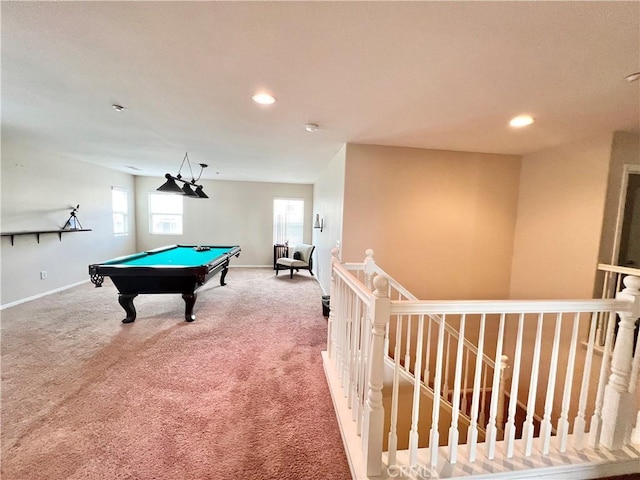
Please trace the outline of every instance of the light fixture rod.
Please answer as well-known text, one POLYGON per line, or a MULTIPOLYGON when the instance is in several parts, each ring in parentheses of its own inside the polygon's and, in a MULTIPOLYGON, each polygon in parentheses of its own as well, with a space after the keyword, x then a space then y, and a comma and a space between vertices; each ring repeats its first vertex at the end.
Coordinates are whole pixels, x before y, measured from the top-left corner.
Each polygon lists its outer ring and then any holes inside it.
POLYGON ((208 166, 203 163, 199 164, 201 168, 200 174, 196 180, 188 157, 188 153, 186 152, 177 174, 175 177, 169 173, 165 174, 166 182, 156 190, 167 192, 181 194, 191 197, 198 198, 210 198, 203 192, 203 186, 196 184, 200 179, 204 169, 208 166), (187 161, 191 175, 191 182, 182 178, 181 171, 187 161), (185 184, 183 188, 178 187, 175 181, 179 181, 185 184), (195 192, 190 186, 196 187, 195 192))

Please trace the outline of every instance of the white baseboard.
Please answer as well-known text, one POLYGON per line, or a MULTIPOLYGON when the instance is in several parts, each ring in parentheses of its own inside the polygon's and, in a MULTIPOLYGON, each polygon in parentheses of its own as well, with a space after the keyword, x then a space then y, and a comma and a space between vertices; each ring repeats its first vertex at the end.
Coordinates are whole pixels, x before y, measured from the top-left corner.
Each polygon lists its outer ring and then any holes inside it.
POLYGON ((0 305, 0 310, 14 306, 49 295, 55 293, 71 288, 81 285, 90 281, 89 279, 75 283, 71 284, 51 290, 32 296, 28 297, 15 301, 6 304, 0 305))

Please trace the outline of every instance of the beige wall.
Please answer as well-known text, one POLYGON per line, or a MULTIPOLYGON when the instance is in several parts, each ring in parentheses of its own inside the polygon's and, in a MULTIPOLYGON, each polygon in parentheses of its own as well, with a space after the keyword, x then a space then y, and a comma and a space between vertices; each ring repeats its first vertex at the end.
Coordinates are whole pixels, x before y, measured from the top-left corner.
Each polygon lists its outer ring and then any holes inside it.
POLYGON ((273 198, 302 198, 305 202, 305 215, 304 242, 311 243, 312 237, 313 185, 220 181, 201 181, 209 199, 194 199, 184 198, 184 230, 182 236, 149 234, 148 207, 148 193, 153 192, 165 181, 161 178, 147 177, 136 177, 137 252, 167 245, 182 244, 240 245, 242 254, 231 263, 235 266, 271 266, 273 262, 273 198))
POLYGON ((2 140, 1 232, 27 230, 47 230, 61 228, 69 217, 72 206, 81 204, 77 215, 83 227, 92 232, 65 233, 60 240, 57 234, 43 234, 38 244, 35 235, 16 236, 12 247, 9 237, 1 237, 1 294, 0 303, 4 306, 89 280, 87 265, 135 252, 135 225, 133 212, 134 184, 132 176, 13 143, 5 134, 2 140), (130 236, 117 236, 113 234, 111 191, 113 185, 130 191, 130 236), (47 279, 40 280, 40 271, 47 271, 47 279))
POLYGON ((346 159, 343 237, 343 262, 362 262, 366 248, 373 248, 377 263, 420 299, 487 299, 508 297, 511 264, 513 232, 515 227, 520 166, 520 157, 512 156, 348 144, 346 159))
POLYGON ((511 277, 511 298, 591 298, 595 279, 603 220, 611 149, 612 135, 607 135, 523 156, 514 244, 513 263, 511 277))
POLYGON ((331 278, 331 249, 339 245, 342 239, 345 159, 346 145, 336 155, 314 185, 314 214, 318 213, 324 220, 324 227, 322 232, 317 229, 313 229, 313 242, 316 247, 317 263, 314 267, 323 292, 329 295, 331 278))

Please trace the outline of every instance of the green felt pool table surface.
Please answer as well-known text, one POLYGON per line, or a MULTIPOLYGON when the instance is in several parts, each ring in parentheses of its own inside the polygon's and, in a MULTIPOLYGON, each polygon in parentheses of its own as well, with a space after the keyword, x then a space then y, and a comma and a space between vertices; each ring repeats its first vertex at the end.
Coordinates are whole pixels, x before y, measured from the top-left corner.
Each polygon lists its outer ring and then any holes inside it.
POLYGON ((196 251, 194 246, 187 246, 179 245, 177 246, 144 252, 103 262, 102 265, 154 266, 191 267, 205 265, 222 256, 229 253, 234 247, 208 247, 210 250, 196 251))

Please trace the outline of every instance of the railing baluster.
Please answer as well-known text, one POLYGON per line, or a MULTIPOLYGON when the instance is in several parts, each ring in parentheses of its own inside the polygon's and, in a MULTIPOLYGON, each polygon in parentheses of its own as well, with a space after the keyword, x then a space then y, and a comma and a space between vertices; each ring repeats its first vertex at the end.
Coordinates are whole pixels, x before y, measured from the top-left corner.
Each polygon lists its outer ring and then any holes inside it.
POLYGON ((596 325, 601 318, 600 313, 592 313, 587 349, 582 378, 582 379, 577 416, 574 420, 573 434, 574 446, 575 450, 582 450, 584 446, 586 427, 586 409, 589 387, 594 348, 597 335, 596 325))
POLYGON ((577 343, 579 320, 580 314, 575 312, 572 333, 567 368, 565 376, 565 380, 562 404, 561 413, 557 426, 557 435, 559 439, 559 449, 562 453, 566 451, 569 431, 569 423, 568 418, 573 381, 574 369, 577 343))
POLYGON ((507 380, 511 377, 510 368, 508 362, 510 358, 506 355, 502 355, 501 359, 501 363, 499 367, 500 371, 500 384, 498 394, 498 407, 496 420, 497 426, 498 439, 504 439, 504 429, 505 423, 504 416, 505 408, 506 390, 507 380))
POLYGON ((441 396, 442 366, 443 360, 443 347, 446 319, 446 315, 442 315, 439 320, 438 339, 436 358, 434 385, 433 405, 432 414, 432 422, 430 432, 429 444, 430 456, 430 465, 436 467, 438 462, 439 432, 438 423, 439 419, 441 396))
POLYGON ((427 332, 427 336, 425 360, 424 375, 423 381, 426 386, 429 386, 430 368, 430 363, 431 341, 431 333, 433 320, 430 315, 427 319, 428 323, 427 332))
POLYGON ((545 455, 549 453, 551 436, 552 431, 551 418, 553 407, 553 400, 555 389, 559 348, 561 334, 562 314, 558 313, 556 317, 554 337, 548 378, 547 391, 545 401, 543 418, 541 424, 540 437, 542 440, 542 453, 545 455))
POLYGON ((417 465, 417 454, 418 450, 419 434, 418 430, 420 402, 421 388, 420 372, 422 371, 422 354, 424 339, 424 315, 418 316, 418 330, 416 340, 416 347, 414 371, 417 374, 413 376, 414 384, 412 405, 412 415, 411 428, 409 438, 409 462, 411 466, 417 465))
POLYGON ((522 350, 522 344, 524 325, 524 319, 525 313, 520 313, 519 318, 515 352, 514 357, 513 372, 511 380, 511 385, 509 403, 509 410, 507 422, 505 429, 504 438, 506 442, 506 454, 507 458, 512 458, 514 452, 516 427, 515 424, 515 418, 517 407, 518 391, 522 350))
POLYGON ((338 307, 340 310, 338 317, 340 320, 338 331, 336 336, 337 352, 337 370, 341 380, 341 385, 343 388, 342 375, 345 351, 344 346, 344 341, 346 334, 346 319, 348 314, 346 308, 347 299, 346 296, 346 291, 344 282, 340 282, 339 288, 340 296, 338 307))
MULTIPOLYGON (((475 368, 471 406, 471 413, 470 415, 471 421, 467 438, 469 461, 474 462, 476 458, 476 452, 478 436, 478 424, 479 396, 482 391, 483 398, 486 393, 485 388, 480 386, 481 380, 483 363, 481 362, 482 354, 483 356, 485 330, 486 314, 482 314, 480 320, 479 334, 476 359, 475 364, 475 368)), ((483 407, 484 409, 484 400, 483 407)))
POLYGON ((540 356, 542 341, 542 332, 544 315, 542 313, 538 314, 534 351, 532 363, 532 369, 529 387, 529 393, 527 403, 527 409, 526 418, 523 427, 523 433, 522 438, 525 439, 525 456, 530 456, 532 452, 534 432, 533 418, 534 419, 536 399, 538 383, 539 367, 540 356))
POLYGON ((353 333, 356 340, 355 344, 357 349, 357 361, 355 375, 356 388, 355 393, 354 404, 357 409, 357 430, 361 431, 362 418, 363 414, 363 398, 364 384, 366 376, 366 353, 364 349, 363 337, 368 333, 366 327, 366 320, 365 307, 361 300, 356 298, 357 302, 358 327, 356 332, 353 333))
POLYGON ((396 465, 397 441, 397 426, 398 406, 399 396, 400 364, 401 342, 402 320, 402 316, 397 316, 396 325, 396 332, 394 354, 394 370, 392 390, 392 400, 390 422, 390 430, 388 440, 388 465, 396 465))
MULTIPOLYGON (((332 312, 330 308, 328 320, 327 321, 327 355, 329 359, 333 359, 335 354, 334 349, 334 337, 335 333, 334 326, 336 316, 335 315, 335 310, 332 312)), ((335 302, 337 299, 337 294, 336 283, 337 279, 334 270, 333 265, 339 261, 337 257, 338 253, 338 249, 334 247, 331 251, 330 287, 329 290, 330 298, 334 298, 335 302)))
POLYGON ((500 371, 497 367, 500 363, 502 352, 504 336, 504 327, 506 314, 502 313, 500 319, 496 349, 496 354, 494 364, 494 371, 491 395, 489 422, 486 429, 486 435, 487 457, 491 460, 495 457, 495 453, 497 432, 496 421, 497 414, 500 379, 501 376, 500 371))
POLYGON ((357 381, 360 361, 359 354, 359 326, 360 320, 359 315, 358 302, 356 298, 352 307, 352 312, 351 327, 349 335, 349 347, 350 353, 349 358, 348 381, 348 392, 347 401, 350 406, 353 420, 357 420, 359 413, 356 404, 359 403, 357 391, 357 381))
POLYGON ((608 375, 611 359, 611 354, 613 342, 615 315, 610 313, 607 324, 607 329, 604 346, 603 357, 600 371, 594 412, 591 418, 589 433, 589 446, 596 448, 599 446, 602 424, 602 411, 604 396, 604 390, 608 379, 608 375))
POLYGON ((368 367, 369 363, 368 358, 370 334, 372 327, 372 320, 370 314, 370 310, 367 306, 363 304, 363 326, 361 332, 361 344, 362 368, 360 374, 360 382, 361 386, 359 394, 359 398, 361 407, 360 421, 360 425, 357 430, 360 434, 362 431, 362 424, 364 421, 364 408, 366 399, 368 367))
POLYGON ((445 400, 449 401, 449 387, 448 383, 449 371, 450 347, 451 339, 452 335, 447 331, 447 337, 445 359, 444 382, 442 389, 442 396, 445 400))
POLYGON ((486 401, 488 393, 487 385, 487 381, 489 374, 488 369, 488 365, 485 363, 483 363, 483 368, 482 389, 480 411, 478 420, 478 424, 482 426, 486 426, 486 401))
POLYGON ((410 372, 411 359, 410 354, 411 338, 412 320, 412 316, 408 314, 407 319, 407 328, 406 337, 405 350, 404 367, 407 372, 410 372))
POLYGON ((462 370, 462 360, 465 332, 466 314, 463 314, 460 319, 458 336, 454 379, 454 383, 452 407, 452 419, 449 431, 448 441, 449 451, 448 459, 451 464, 457 463, 457 456, 459 436, 458 422, 459 418, 460 394, 462 370))
MULTIPOLYGON (((464 383, 462 389, 462 397, 460 409, 465 415, 468 412, 467 407, 468 407, 467 402, 468 378, 469 365, 470 349, 464 349, 464 375, 463 373, 464 383)), ((461 343, 464 345, 464 342, 461 343)))
POLYGON ((353 312, 352 307, 354 294, 349 294, 346 299, 346 306, 345 329, 343 344, 344 353, 342 369, 342 385, 346 397, 348 393, 348 385, 349 371, 351 359, 351 355, 349 349, 349 347, 351 340, 353 317, 353 312))

